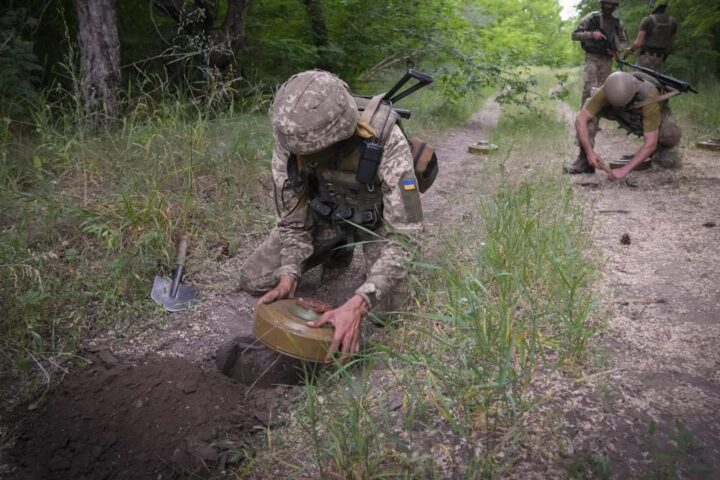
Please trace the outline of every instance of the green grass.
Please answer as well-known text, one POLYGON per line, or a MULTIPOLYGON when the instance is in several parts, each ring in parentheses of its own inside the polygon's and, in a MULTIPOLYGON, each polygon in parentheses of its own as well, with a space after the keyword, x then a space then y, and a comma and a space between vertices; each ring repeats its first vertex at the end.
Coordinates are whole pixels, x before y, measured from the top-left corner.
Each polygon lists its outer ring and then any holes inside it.
MULTIPOLYGON (((233 275, 218 282, 219 267, 251 237, 267 231, 275 220, 269 181, 272 140, 265 97, 238 99, 218 90, 202 100, 170 92, 162 78, 145 78, 120 98, 125 113, 121 120, 98 132, 83 116, 84 108, 77 89, 63 92, 62 101, 55 100, 54 92, 47 92, 23 119, 0 121, 0 303, 3 313, 0 325, 0 364, 5 372, 14 372, 32 392, 32 380, 40 365, 71 360, 83 340, 111 330, 118 337, 128 337, 152 324, 162 324, 168 317, 148 299, 154 274, 168 274, 174 266, 174 246, 180 233, 190 234, 190 256, 186 277, 206 290, 225 290, 235 288, 233 275)), ((447 109, 441 95, 431 87, 402 101, 402 106, 413 110, 413 118, 405 123, 411 129, 442 130, 470 113, 474 103, 447 109)), ((388 81, 365 84, 363 93, 377 93, 392 86, 403 72, 388 75, 388 81)), ((68 71, 68 79, 77 78, 76 72, 68 71)))
POLYGON ((710 138, 720 138, 720 82, 713 80, 708 80, 696 86, 701 94, 686 93, 674 98, 670 102, 672 106, 673 112, 683 129, 684 137, 684 143, 692 145, 695 141, 710 138), (692 129, 687 128, 692 125, 692 129))
POLYGON ((40 108, 29 125, 6 123, 0 139, 3 144, 0 166, 0 277, 3 318, 0 328, 4 367, 15 364, 17 373, 29 373, 43 359, 56 363, 73 355, 83 339, 110 330, 123 337, 149 324, 165 321, 166 316, 148 298, 154 273, 166 274, 174 267, 174 247, 178 234, 187 233, 192 238, 188 277, 201 280, 239 247, 240 232, 249 235, 267 230, 272 220, 269 197, 256 180, 267 177, 271 147, 269 124, 265 114, 219 115, 167 100, 148 106, 148 97, 139 97, 135 106, 122 123, 100 133, 89 130, 64 110, 62 115, 52 116, 40 108))
MULTIPOLYGON (((564 153, 571 142, 548 94, 557 81, 551 74, 541 75, 533 112, 509 106, 492 138, 502 149, 484 168, 477 204, 468 209, 471 221, 448 233, 446 254, 434 259, 417 259, 415 284, 418 307, 397 317, 397 325, 385 330, 375 348, 325 379, 307 386, 287 428, 267 436, 272 445, 244 471, 282 469, 296 476, 359 478, 435 478, 450 474, 473 478, 493 476, 505 466, 497 454, 511 442, 517 419, 536 402, 527 396, 529 382, 539 369, 576 368, 584 362, 593 328, 586 323, 594 305, 588 292, 593 264, 584 254, 588 224, 569 187, 547 160, 564 153)), ((222 263, 240 247, 239 235, 258 235, 270 228, 274 212, 267 187, 271 139, 266 114, 228 114, 182 99, 158 101, 138 94, 123 122, 102 133, 83 127, 76 110, 39 109, 26 125, 3 124, 0 166, 0 266, 0 301, 4 314, 0 334, 3 368, 20 376, 30 388, 38 366, 60 364, 71 358, 85 339, 110 330, 120 338, 167 318, 148 298, 152 276, 173 268, 173 246, 178 233, 191 234, 189 279, 219 290, 232 288, 232 278, 221 284, 211 282, 222 263)), ((408 129, 439 134, 469 117, 483 100, 481 93, 463 104, 449 104, 431 87, 400 104, 414 112, 408 129)), ((368 92, 382 91, 381 86, 368 86, 368 92)))

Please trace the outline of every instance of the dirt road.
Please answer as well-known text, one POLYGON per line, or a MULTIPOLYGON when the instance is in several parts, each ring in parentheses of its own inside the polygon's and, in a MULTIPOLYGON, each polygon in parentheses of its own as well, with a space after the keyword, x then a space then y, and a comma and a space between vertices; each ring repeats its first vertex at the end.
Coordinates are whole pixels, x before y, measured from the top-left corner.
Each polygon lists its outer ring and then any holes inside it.
MULTIPOLYGON (((603 414, 589 416, 590 431, 576 433, 590 449, 606 452, 616 475, 635 478, 645 475, 665 473, 683 478, 717 478, 720 472, 720 261, 720 178, 718 154, 686 148, 684 168, 673 172, 657 168, 633 174, 630 182, 609 183, 599 172, 592 179, 580 178, 574 180, 577 189, 589 202, 596 219, 595 240, 605 259, 602 287, 610 314, 607 331, 599 343, 607 351, 613 371, 597 385, 603 390, 603 414)), ((639 145, 607 125, 599 137, 600 153, 608 158, 633 150, 639 145)))
MULTIPOLYGON (((587 204, 594 223, 593 236, 603 273, 597 293, 607 316, 607 328, 595 339, 591 374, 580 378, 554 374, 537 382, 535 392, 550 392, 552 399, 537 409, 543 416, 529 418, 525 423, 530 433, 529 452, 514 470, 514 478, 565 478, 570 472, 577 478, 718 478, 720 471, 720 265, 720 174, 717 169, 720 155, 690 148, 693 133, 687 132, 682 170, 654 169, 632 173, 627 181, 609 182, 603 172, 571 177, 575 191, 587 204)), ((599 154, 608 160, 639 149, 639 140, 624 135, 606 121, 597 139, 599 154)), ((567 106, 560 111, 569 123, 572 115, 567 106)), ((571 150, 564 161, 571 159, 575 152, 571 150)))

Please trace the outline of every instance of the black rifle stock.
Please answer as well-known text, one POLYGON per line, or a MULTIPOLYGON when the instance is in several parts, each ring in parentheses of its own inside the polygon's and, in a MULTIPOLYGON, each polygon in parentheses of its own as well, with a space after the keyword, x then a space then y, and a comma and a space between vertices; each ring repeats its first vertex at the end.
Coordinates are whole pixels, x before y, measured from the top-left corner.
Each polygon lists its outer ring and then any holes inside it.
POLYGON ((697 94, 699 93, 692 85, 684 81, 671 76, 660 73, 649 68, 627 62, 618 58, 617 61, 621 67, 626 66, 631 67, 637 70, 653 77, 665 86, 670 87, 684 93, 691 92, 697 94))

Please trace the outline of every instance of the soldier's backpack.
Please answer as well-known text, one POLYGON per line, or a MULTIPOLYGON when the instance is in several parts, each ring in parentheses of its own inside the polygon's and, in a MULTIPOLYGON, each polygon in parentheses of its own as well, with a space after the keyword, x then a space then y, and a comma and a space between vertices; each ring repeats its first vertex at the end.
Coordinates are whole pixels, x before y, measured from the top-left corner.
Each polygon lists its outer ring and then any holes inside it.
POLYGON ((425 192, 432 185, 439 171, 438 161, 433 147, 416 137, 408 138, 400 123, 401 118, 408 119, 411 115, 411 111, 394 107, 396 102, 423 87, 432 83, 434 78, 426 74, 409 69, 397 84, 384 94, 371 97, 365 96, 355 96, 360 114, 359 127, 370 126, 370 132, 364 142, 355 178, 362 184, 372 184, 376 176, 378 167, 382 158, 384 140, 388 138, 391 130, 396 124, 400 127, 408 142, 413 158, 415 174, 417 179, 419 192, 425 192), (411 79, 418 80, 415 84, 402 91, 398 91, 411 79))

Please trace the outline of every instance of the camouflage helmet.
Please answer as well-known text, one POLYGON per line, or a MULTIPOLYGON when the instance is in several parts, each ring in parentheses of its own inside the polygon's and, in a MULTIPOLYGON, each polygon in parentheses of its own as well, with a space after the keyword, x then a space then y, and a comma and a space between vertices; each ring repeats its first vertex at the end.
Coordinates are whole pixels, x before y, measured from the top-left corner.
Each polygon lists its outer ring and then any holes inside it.
POLYGON ((358 117, 358 109, 346 83, 333 74, 319 70, 311 70, 294 75, 279 88, 271 108, 271 119, 274 133, 277 140, 286 150, 298 155, 306 155, 318 152, 340 141, 348 138, 355 133, 358 117))
POLYGON ((619 5, 619 0, 599 0, 599 4, 601 5, 604 3, 611 4, 617 6, 619 5))
POLYGON ((614 72, 608 76, 603 86, 605 97, 608 103, 615 108, 621 108, 626 106, 633 98, 639 89, 639 82, 632 74, 624 72, 614 72))

